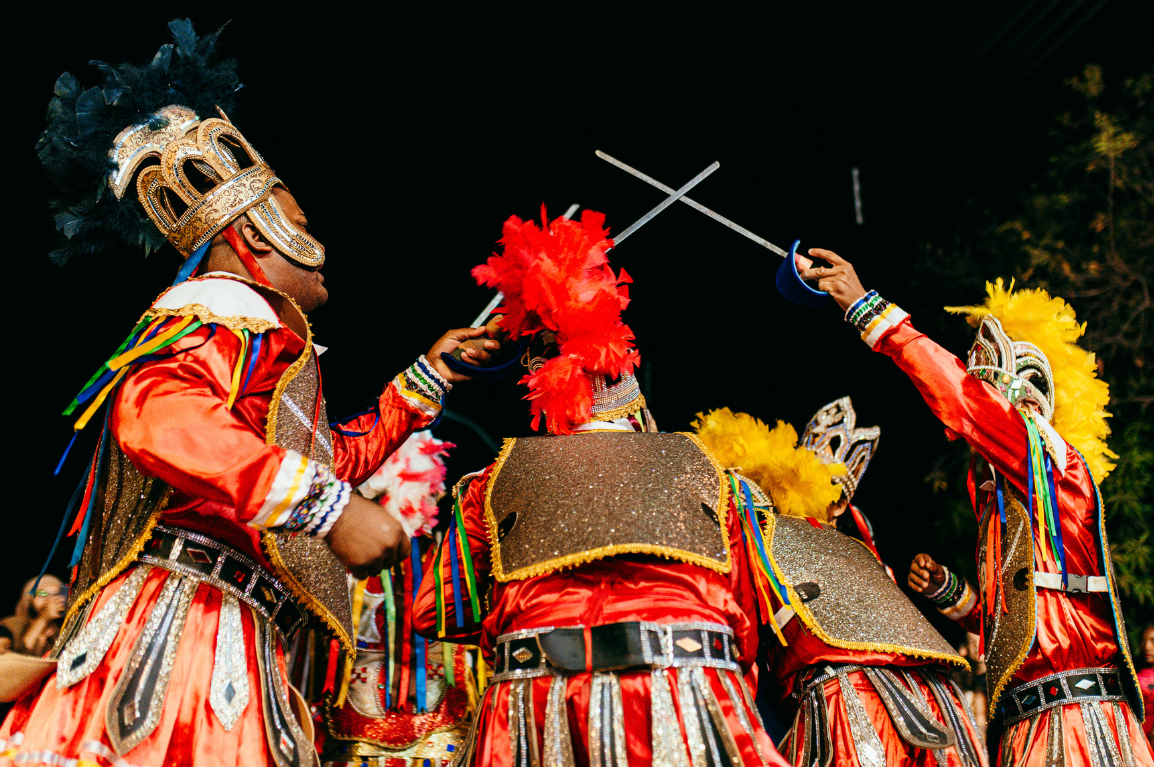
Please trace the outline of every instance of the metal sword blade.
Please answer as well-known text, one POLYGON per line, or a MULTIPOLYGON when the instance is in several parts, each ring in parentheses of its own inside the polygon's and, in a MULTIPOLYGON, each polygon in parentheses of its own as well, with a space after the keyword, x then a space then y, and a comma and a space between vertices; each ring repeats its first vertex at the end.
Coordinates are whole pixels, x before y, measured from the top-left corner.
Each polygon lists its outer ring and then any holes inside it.
MULTIPOLYGON (((613 237, 614 248, 649 221, 679 199, 683 199, 686 193, 720 167, 719 161, 715 161, 677 191, 670 188, 662 188, 670 195, 666 199, 628 227, 619 235, 613 237)), ((470 326, 475 328, 481 326, 496 307, 500 304, 504 297, 499 291, 485 308, 477 317, 470 326)), ((566 211, 564 218, 568 219, 577 212, 578 207, 575 203, 566 211)), ((661 186, 651 179, 645 178, 652 184, 661 186)))
MULTIPOLYGON (((682 195, 680 201, 703 213, 729 228, 784 258, 788 256, 788 252, 686 196, 682 195)), ((612 157, 597 149, 595 154, 600 158, 663 191, 669 194, 676 194, 675 190, 663 184, 634 168, 612 157)))
POLYGON ((671 195, 631 225, 619 235, 613 237, 614 247, 616 247, 635 231, 679 199, 683 199, 686 193, 720 167, 719 162, 715 161, 681 188, 677 190, 668 189, 667 194, 671 195))

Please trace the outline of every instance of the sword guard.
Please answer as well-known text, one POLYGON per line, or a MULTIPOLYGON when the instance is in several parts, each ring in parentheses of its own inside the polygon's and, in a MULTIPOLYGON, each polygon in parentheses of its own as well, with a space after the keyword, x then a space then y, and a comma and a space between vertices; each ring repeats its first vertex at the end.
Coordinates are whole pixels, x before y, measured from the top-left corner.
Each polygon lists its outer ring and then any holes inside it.
POLYGON ((775 283, 779 293, 787 299, 799 304, 809 306, 819 306, 829 303, 832 299, 827 292, 814 289, 802 280, 797 270, 795 258, 801 240, 795 240, 788 255, 779 268, 776 274, 775 283))
POLYGON ((518 343, 515 353, 511 355, 507 361, 491 367, 481 367, 463 361, 449 353, 441 352, 441 358, 450 369, 459 374, 482 380, 497 380, 511 375, 516 372, 526 348, 526 341, 523 337, 518 343))

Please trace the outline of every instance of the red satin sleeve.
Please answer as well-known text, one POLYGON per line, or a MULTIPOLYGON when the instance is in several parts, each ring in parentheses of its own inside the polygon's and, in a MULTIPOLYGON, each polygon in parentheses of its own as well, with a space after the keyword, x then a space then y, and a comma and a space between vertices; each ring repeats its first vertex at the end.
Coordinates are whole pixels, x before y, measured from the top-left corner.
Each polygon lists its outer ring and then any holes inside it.
POLYGON ((355 486, 359 485, 369 478, 394 451, 415 431, 426 427, 434 418, 421 412, 401 395, 392 384, 387 384, 378 400, 378 412, 366 414, 340 424, 340 430, 364 436, 349 436, 333 431, 332 436, 335 469, 336 475, 355 486))
POLYGON ((1024 493, 1027 485, 1028 436, 1024 422, 1011 403, 991 385, 968 374, 963 361, 912 327, 908 318, 875 344, 874 350, 889 355, 911 380, 936 417, 945 425, 951 438, 962 437, 980 454, 1003 473, 1011 483, 1024 493))
POLYGON ((240 338, 222 326, 204 325, 166 349, 167 358, 143 363, 123 380, 111 403, 110 428, 126 456, 144 473, 158 478, 185 494, 227 504, 235 509, 239 521, 247 521, 256 516, 281 465, 285 450, 265 442, 264 429, 269 397, 253 394, 275 387, 272 373, 285 367, 277 362, 297 356, 304 343, 284 328, 266 332, 262 352, 249 377, 248 395, 238 398, 232 409, 226 408, 233 373, 241 348, 240 338))

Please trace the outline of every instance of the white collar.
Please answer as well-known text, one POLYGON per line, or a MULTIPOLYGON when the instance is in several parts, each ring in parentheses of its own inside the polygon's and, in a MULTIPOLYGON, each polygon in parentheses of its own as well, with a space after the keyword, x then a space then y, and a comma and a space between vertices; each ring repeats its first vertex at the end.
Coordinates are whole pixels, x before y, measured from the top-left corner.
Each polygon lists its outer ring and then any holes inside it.
POLYGON ((573 432, 592 431, 618 431, 633 432, 637 430, 627 416, 611 421, 594 421, 578 425, 573 428, 573 432))

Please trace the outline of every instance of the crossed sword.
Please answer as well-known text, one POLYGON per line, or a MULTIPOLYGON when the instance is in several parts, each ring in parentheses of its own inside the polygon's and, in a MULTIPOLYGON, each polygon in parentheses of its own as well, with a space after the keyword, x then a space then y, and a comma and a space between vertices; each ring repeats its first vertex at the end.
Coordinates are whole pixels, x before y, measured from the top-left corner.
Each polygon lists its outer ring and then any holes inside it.
MULTIPOLYGON (((613 237, 615 247, 653 218, 675 202, 680 201, 686 204, 785 259, 790 253, 690 198, 685 196, 690 190, 720 167, 719 161, 714 162, 679 189, 674 189, 597 149, 596 156, 655 187, 667 193, 668 197, 627 228, 619 235, 613 237)), ((470 327, 480 327, 504 299, 504 294, 499 291, 474 321, 470 327)), ((573 204, 562 217, 568 219, 578 211, 579 205, 573 204)))

